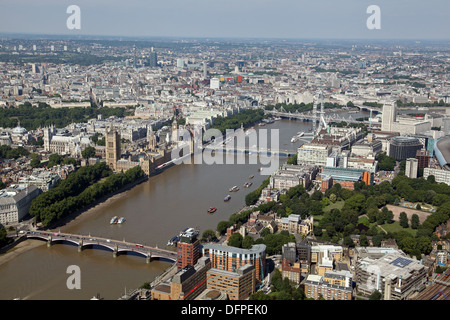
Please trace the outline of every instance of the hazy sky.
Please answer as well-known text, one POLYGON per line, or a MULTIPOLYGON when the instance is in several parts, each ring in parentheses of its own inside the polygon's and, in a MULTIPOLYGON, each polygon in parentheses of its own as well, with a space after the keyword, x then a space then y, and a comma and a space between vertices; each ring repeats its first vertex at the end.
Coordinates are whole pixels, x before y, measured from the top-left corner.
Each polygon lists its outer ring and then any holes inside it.
POLYGON ((343 39, 350 38, 373 39, 450 39, 450 0, 267 0, 93 0, 0 0, 0 32, 56 34, 134 36, 209 37, 295 38, 330 38, 343 39), (78 5, 81 10, 81 30, 68 30, 66 23, 70 15, 65 12, 69 5, 78 5), (381 10, 381 30, 369 30, 365 24, 370 15, 366 11, 370 5, 378 5, 381 10))

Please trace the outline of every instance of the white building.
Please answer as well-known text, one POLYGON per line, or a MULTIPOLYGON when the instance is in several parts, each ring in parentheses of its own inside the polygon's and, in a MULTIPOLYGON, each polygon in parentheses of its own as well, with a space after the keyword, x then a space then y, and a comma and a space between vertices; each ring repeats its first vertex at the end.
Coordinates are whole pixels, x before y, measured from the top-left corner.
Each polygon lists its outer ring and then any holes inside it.
POLYGON ((38 187, 34 186, 24 187, 20 187, 16 185, 0 190, 0 224, 4 225, 17 223, 23 219, 27 214, 32 201, 35 198, 42 192, 38 187))
POLYGON ((313 144, 309 143, 310 144, 305 144, 298 148, 297 159, 297 164, 306 164, 320 166, 326 166, 327 162, 327 159, 331 152, 331 148, 326 145, 317 144, 313 144))
POLYGON ((424 168, 424 172, 423 176, 426 180, 428 177, 428 176, 432 175, 435 177, 435 181, 438 183, 445 183, 448 185, 450 185, 450 171, 448 170, 432 168, 424 168))
POLYGON ((398 132, 401 134, 416 134, 423 133, 427 131, 431 130, 432 123, 427 116, 421 121, 416 119, 410 118, 397 118, 397 106, 396 102, 390 102, 392 103, 387 103, 383 106, 381 130, 389 132, 398 132))
POLYGON ((405 175, 410 178, 417 178, 418 168, 418 159, 414 158, 409 158, 405 160, 407 161, 406 162, 405 175))
POLYGON ((220 89, 220 82, 219 78, 211 78, 210 81, 210 89, 220 89))

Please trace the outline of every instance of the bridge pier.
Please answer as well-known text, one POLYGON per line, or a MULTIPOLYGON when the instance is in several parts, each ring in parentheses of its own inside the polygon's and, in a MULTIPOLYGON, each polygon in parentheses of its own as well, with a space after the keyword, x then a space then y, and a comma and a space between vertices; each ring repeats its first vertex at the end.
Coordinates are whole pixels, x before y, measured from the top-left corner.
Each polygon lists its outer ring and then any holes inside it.
POLYGON ((150 263, 151 259, 151 254, 148 254, 146 258, 146 263, 150 263))
POLYGON ((83 240, 80 240, 80 241, 78 245, 78 252, 81 252, 83 249, 83 240))
POLYGON ((116 258, 118 254, 118 248, 116 245, 113 251, 113 257, 116 258))
POLYGON ((53 237, 49 236, 47 242, 47 247, 51 247, 52 243, 52 238, 53 237))

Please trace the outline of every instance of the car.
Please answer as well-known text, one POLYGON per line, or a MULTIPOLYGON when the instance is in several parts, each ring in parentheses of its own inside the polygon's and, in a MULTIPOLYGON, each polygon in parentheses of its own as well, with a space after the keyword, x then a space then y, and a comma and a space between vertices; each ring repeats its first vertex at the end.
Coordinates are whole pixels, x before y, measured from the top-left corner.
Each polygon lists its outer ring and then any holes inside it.
POLYGON ((109 239, 105 240, 109 243, 111 242, 109 239))
POLYGON ((143 245, 139 244, 136 244, 136 247, 141 248, 143 248, 143 245))

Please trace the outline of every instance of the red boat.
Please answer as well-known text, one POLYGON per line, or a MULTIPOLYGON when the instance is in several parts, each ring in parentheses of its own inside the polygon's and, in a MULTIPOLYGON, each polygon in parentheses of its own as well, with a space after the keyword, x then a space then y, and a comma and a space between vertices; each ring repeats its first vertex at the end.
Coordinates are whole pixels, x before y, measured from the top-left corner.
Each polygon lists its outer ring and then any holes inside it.
POLYGON ((215 207, 210 207, 208 211, 208 213, 213 213, 218 209, 215 207))

